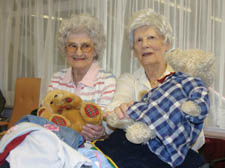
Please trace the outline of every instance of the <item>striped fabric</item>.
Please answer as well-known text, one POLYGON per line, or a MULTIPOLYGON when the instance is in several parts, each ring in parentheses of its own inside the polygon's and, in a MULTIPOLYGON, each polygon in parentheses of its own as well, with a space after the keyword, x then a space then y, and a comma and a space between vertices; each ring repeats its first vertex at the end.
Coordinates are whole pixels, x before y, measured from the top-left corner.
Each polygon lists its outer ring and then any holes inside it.
POLYGON ((116 81, 115 76, 114 76, 109 72, 104 71, 106 70, 101 69, 97 63, 93 63, 89 70, 82 80, 76 85, 78 86, 75 85, 72 79, 72 68, 64 69, 54 74, 48 87, 49 92, 50 90, 59 89, 69 91, 69 92, 74 93, 81 97, 83 101, 88 101, 93 102, 101 106, 103 112, 105 108, 111 101, 115 91, 115 85, 116 81))

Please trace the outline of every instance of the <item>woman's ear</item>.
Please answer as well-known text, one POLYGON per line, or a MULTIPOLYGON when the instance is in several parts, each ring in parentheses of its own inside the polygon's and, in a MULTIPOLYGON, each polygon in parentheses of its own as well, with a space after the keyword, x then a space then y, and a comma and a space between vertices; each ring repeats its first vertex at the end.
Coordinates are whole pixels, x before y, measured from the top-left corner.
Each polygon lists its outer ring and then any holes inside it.
POLYGON ((95 50, 94 51, 93 56, 94 54, 93 59, 97 61, 98 60, 98 56, 95 50))
POLYGON ((64 48, 65 54, 67 50, 67 46, 65 44, 64 48))
POLYGON ((171 45, 167 42, 166 41, 165 48, 166 53, 167 52, 171 49, 171 45))
POLYGON ((134 56, 137 58, 138 58, 137 51, 136 52, 134 45, 132 49, 133 55, 134 56))

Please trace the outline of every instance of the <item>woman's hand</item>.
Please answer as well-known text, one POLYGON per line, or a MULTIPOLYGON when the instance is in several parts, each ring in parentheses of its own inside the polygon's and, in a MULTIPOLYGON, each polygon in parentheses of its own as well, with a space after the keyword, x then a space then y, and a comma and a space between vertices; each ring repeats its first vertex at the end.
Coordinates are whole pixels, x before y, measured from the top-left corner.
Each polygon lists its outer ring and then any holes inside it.
POLYGON ((105 135, 105 130, 104 126, 100 125, 86 124, 83 128, 80 134, 85 137, 85 139, 89 141, 94 140, 100 138, 105 135))
POLYGON ((113 111, 105 112, 105 114, 103 114, 103 117, 106 118, 108 114, 113 112, 117 114, 118 118, 121 120, 125 118, 129 118, 128 114, 127 113, 128 108, 134 103, 133 101, 128 103, 123 103, 119 106, 114 109, 113 111))

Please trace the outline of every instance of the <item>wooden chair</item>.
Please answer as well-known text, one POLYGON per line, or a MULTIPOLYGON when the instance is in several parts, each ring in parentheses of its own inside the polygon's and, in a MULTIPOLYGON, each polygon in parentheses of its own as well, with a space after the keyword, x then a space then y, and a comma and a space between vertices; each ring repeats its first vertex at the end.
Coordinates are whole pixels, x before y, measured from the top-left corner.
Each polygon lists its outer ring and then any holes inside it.
POLYGON ((0 121, 0 126, 3 126, 7 128, 7 129, 14 125, 19 119, 25 115, 30 114, 33 110, 38 108, 39 104, 40 90, 41 83, 41 79, 39 78, 18 78, 16 81, 15 93, 14 100, 14 104, 13 109, 9 122, 5 121, 0 121))

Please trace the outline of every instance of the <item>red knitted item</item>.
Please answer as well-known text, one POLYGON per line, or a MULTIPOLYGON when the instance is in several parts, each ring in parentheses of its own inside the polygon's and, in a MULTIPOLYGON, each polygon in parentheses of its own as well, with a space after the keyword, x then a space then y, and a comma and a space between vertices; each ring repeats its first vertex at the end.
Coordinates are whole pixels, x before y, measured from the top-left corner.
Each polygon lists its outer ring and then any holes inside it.
POLYGON ((98 114, 99 116, 99 111, 97 107, 91 104, 86 104, 85 108, 84 109, 84 110, 86 114, 89 118, 93 118, 97 116, 98 114))
POLYGON ((51 120, 51 121, 57 125, 62 126, 66 126, 66 122, 64 118, 57 116, 53 116, 51 120))
POLYGON ((68 97, 64 100, 68 103, 72 102, 72 98, 68 97))

